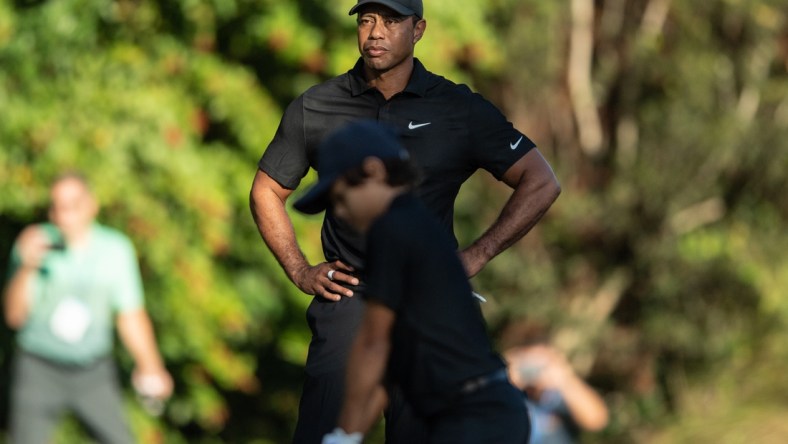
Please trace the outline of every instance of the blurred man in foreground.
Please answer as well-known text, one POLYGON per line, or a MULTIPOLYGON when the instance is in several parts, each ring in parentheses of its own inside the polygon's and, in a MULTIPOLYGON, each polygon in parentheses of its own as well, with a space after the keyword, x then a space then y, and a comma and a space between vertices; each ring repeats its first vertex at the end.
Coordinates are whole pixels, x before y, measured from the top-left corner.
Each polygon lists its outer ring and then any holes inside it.
POLYGON ((132 377, 135 388, 149 396, 165 400, 172 392, 172 379, 164 367, 156 345, 152 325, 143 305, 143 290, 135 251, 129 239, 120 232, 95 223, 98 205, 85 180, 77 174, 69 173, 55 180, 51 188, 50 222, 26 227, 19 236, 12 251, 10 271, 4 293, 4 316, 9 327, 17 331, 17 351, 14 364, 11 400, 10 443, 37 444, 49 442, 54 428, 65 411, 72 411, 101 443, 130 443, 135 441, 123 413, 122 399, 111 354, 113 346, 113 324, 117 324, 120 338, 134 359, 136 366, 132 377))
POLYGON ((367 247, 366 303, 360 327, 350 354, 346 374, 346 390, 337 429, 323 438, 323 444, 357 444, 377 419, 386 399, 384 385, 400 387, 405 398, 426 426, 426 442, 453 444, 527 444, 529 430, 527 412, 520 393, 508 382, 505 364, 494 351, 488 338, 482 314, 450 235, 413 192, 417 174, 409 155, 394 134, 372 121, 363 120, 346 126, 327 138, 319 150, 318 182, 294 207, 306 213, 317 213, 329 207, 340 218, 365 235, 367 247))

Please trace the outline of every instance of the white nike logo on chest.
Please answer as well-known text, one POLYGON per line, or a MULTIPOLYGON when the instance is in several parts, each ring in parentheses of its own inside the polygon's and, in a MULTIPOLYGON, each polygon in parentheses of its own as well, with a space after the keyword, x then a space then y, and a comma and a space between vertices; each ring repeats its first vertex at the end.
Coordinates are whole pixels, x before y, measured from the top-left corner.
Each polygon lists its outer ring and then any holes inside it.
POLYGON ((415 129, 426 126, 431 124, 431 122, 424 123, 418 124, 414 124, 412 120, 407 127, 412 130, 415 129))

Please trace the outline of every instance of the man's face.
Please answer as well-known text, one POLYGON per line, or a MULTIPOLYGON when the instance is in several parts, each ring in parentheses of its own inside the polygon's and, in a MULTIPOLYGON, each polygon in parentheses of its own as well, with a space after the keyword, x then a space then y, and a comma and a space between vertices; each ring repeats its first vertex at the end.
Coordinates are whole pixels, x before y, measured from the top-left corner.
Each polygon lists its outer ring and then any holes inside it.
POLYGON ((51 222, 57 226, 65 236, 78 235, 85 231, 92 223, 98 211, 97 203, 88 189, 80 180, 72 178, 65 178, 54 184, 50 192, 51 204, 49 215, 51 222))
POLYGON ((373 221, 385 211, 386 207, 385 199, 382 198, 390 187, 385 182, 385 177, 372 176, 365 179, 358 185, 350 186, 346 180, 341 178, 334 183, 330 191, 329 196, 333 210, 335 216, 347 222, 361 233, 366 233, 373 221))
POLYGON ((361 8, 358 13, 358 25, 357 30, 359 51, 367 66, 376 71, 384 72, 396 67, 413 55, 415 45, 422 37, 426 24, 423 19, 414 24, 414 16, 401 16, 391 9, 379 4, 371 4, 361 8))

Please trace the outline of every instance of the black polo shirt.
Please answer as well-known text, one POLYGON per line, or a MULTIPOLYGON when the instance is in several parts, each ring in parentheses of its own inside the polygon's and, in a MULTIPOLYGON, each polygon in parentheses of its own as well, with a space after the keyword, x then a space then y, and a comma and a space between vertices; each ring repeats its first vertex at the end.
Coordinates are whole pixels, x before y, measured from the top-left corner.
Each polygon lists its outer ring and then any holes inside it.
POLYGON ((451 238, 417 198, 411 194, 402 194, 393 201, 388 211, 373 223, 367 236, 367 290, 364 296, 367 300, 382 303, 396 313, 388 371, 389 381, 400 386, 408 400, 421 415, 431 415, 455 401, 463 382, 504 367, 503 362, 491 347, 478 301, 472 295, 470 285, 451 238))
MULTIPOLYGON (((357 119, 374 119, 394 127, 401 134, 401 139, 425 178, 416 191, 448 232, 453 234, 453 216, 454 202, 462 183, 480 167, 500 180, 505 172, 534 146, 533 142, 513 127, 496 107, 464 85, 459 85, 427 71, 418 60, 414 60, 414 70, 405 90, 386 100, 380 92, 368 86, 363 74, 363 60, 359 59, 354 68, 348 72, 311 88, 291 103, 286 110, 275 135, 259 162, 258 167, 285 188, 296 189, 310 167, 316 167, 317 149, 324 137, 344 124, 357 119)), ((324 253, 328 261, 339 259, 363 271, 364 242, 362 237, 328 211, 325 216, 322 233, 324 253)))

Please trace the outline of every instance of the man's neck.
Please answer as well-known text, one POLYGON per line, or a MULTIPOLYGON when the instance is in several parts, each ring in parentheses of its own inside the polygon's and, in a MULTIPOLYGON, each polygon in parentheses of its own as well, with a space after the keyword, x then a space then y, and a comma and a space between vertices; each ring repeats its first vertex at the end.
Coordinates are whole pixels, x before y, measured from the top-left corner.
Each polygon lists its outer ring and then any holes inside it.
POLYGON ((67 245, 71 248, 81 249, 87 246, 89 242, 92 223, 91 225, 84 228, 84 229, 73 232, 67 233, 63 233, 64 239, 67 245))
POLYGON ((375 88, 388 100, 396 94, 403 91, 407 86, 413 71, 414 65, 414 60, 412 56, 396 66, 386 71, 379 71, 372 69, 368 66, 364 64, 364 72, 368 85, 375 88))

